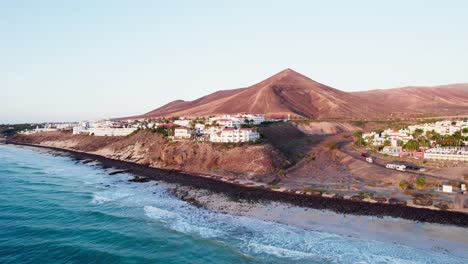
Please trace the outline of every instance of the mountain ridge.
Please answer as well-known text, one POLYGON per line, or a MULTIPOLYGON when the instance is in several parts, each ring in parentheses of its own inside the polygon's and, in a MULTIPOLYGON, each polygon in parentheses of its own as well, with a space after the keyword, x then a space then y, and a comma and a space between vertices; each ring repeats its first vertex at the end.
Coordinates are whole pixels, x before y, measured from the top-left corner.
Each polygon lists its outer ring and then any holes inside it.
POLYGON ((468 84, 455 84, 429 87, 419 86, 410 86, 398 88, 367 90, 369 91, 348 92, 342 91, 313 80, 308 77, 288 68, 275 74, 268 78, 248 87, 228 90, 220 90, 191 101, 176 100, 144 114, 129 118, 148 118, 178 116, 207 116, 219 114, 235 114, 241 112, 248 112, 265 115, 269 117, 285 117, 325 119, 359 119, 391 117, 395 114, 409 116, 435 112, 442 113, 468 113, 468 84))
POLYGON ((222 90, 197 99, 192 101, 174 101, 141 116, 144 117, 154 117, 179 115, 186 116, 203 116, 215 114, 234 114, 240 112, 249 112, 280 117, 293 116, 307 118, 338 118, 345 116, 350 118, 357 117, 365 117, 370 110, 376 113, 377 107, 373 103, 350 94, 317 82, 291 69, 286 69, 256 84, 249 87, 230 90, 222 90))

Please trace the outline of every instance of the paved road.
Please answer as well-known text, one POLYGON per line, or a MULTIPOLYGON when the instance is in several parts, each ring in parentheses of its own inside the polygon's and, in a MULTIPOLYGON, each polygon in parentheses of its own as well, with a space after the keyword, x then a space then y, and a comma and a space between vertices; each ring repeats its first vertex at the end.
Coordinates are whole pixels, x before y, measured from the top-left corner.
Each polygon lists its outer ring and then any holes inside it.
MULTIPOLYGON (((338 142, 338 147, 341 151, 354 158, 357 159, 365 161, 365 158, 361 156, 361 153, 352 149, 350 145, 353 142, 349 141, 338 142)), ((412 174, 414 175, 441 180, 449 180, 451 179, 440 176, 436 176, 417 171, 406 170, 404 173, 412 174)), ((374 157, 374 162, 370 165, 379 166, 377 167, 387 168, 385 167, 389 162, 389 161, 382 159, 378 159, 374 157)), ((396 161, 393 163, 398 163, 401 161, 396 161)))

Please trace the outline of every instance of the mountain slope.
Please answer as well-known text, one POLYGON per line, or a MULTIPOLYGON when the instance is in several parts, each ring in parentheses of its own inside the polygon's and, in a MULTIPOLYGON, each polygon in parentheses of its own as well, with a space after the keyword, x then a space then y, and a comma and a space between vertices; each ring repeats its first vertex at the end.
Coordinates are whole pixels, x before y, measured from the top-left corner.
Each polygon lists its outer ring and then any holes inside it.
POLYGON ((173 116, 177 115, 186 116, 203 116, 215 114, 233 114, 241 112, 248 112, 262 114, 269 116, 282 117, 290 116, 310 118, 360 118, 383 116, 389 113, 380 109, 376 105, 368 100, 327 86, 314 81, 290 69, 287 69, 261 82, 250 87, 232 90, 219 91, 193 101, 175 101, 141 116, 148 117, 173 116))
POLYGON ((449 115, 468 114, 468 84, 454 84, 450 85, 446 85, 430 87, 408 87, 357 92, 351 93, 354 95, 366 100, 373 100, 395 113, 402 113, 407 115, 419 113, 421 114, 442 115, 449 115))

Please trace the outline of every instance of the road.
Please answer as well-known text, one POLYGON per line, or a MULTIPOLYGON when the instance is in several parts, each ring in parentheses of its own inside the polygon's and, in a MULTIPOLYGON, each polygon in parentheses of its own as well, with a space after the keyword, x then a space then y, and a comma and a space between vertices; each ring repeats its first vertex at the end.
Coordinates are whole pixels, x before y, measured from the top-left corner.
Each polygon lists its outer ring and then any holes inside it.
MULTIPOLYGON (((356 159, 366 162, 364 157, 361 156, 361 152, 356 151, 351 148, 351 141, 342 141, 337 144, 339 149, 344 153, 356 159)), ((421 172, 417 171, 413 171, 407 170, 402 173, 405 173, 412 174, 418 176, 423 176, 429 178, 441 180, 449 180, 451 179, 440 176, 436 176, 421 172)), ((386 164, 390 163, 389 161, 382 159, 373 158, 375 162, 369 164, 387 169, 386 164)), ((393 163, 401 163, 400 161, 396 161, 393 163)))

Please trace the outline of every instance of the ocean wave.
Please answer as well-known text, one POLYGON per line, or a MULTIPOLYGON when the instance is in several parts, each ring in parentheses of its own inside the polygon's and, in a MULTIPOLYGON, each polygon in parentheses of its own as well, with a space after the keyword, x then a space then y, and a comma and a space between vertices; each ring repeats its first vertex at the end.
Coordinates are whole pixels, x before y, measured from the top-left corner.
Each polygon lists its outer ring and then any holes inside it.
POLYGON ((94 195, 92 201, 93 204, 101 204, 113 201, 113 199, 110 199, 112 198, 96 195, 94 195))
POLYGON ((174 220, 178 218, 178 215, 175 213, 162 209, 152 206, 144 206, 145 215, 150 218, 160 221, 164 222, 168 222, 170 220, 174 220))
POLYGON ((333 260, 330 258, 324 258, 317 254, 307 252, 288 249, 277 246, 260 244, 256 243, 249 243, 247 246, 248 251, 258 254, 266 254, 281 258, 300 259, 308 259, 318 261, 327 261, 329 262, 333 260))

